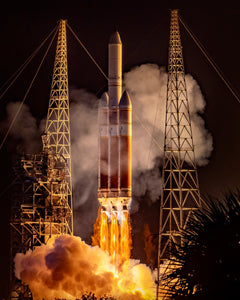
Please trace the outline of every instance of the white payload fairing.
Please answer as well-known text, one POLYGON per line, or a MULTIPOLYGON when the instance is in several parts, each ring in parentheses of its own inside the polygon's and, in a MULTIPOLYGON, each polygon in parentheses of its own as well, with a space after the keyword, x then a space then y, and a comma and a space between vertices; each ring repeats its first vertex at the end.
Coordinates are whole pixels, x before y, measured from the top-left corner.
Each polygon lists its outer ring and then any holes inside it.
POLYGON ((98 180, 98 199, 103 210, 110 211, 117 211, 128 210, 132 195, 132 107, 130 97, 126 91, 122 92, 122 43, 118 32, 115 32, 110 39, 108 47, 109 55, 108 78, 108 93, 104 93, 99 103, 99 147, 98 180))

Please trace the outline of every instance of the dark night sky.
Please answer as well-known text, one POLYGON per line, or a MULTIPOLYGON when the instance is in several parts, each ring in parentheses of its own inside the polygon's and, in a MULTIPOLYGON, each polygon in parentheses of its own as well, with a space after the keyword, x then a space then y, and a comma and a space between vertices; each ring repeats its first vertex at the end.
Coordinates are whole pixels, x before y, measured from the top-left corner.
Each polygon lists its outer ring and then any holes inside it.
MULTIPOLYGON (((211 6, 197 7, 193 1, 181 1, 181 6, 177 5, 179 1, 146 1, 142 4, 132 1, 113 2, 88 0, 68 1, 64 3, 60 1, 23 2, 5 4, 0 21, 1 53, 0 66, 0 85, 5 82, 35 49, 47 35, 61 18, 67 19, 69 24, 79 37, 102 68, 107 74, 107 45, 109 37, 116 28, 120 33, 123 44, 123 72, 128 71, 134 66, 149 62, 163 66, 167 66, 168 43, 170 15, 169 8, 179 8, 182 17, 205 47, 209 53, 238 92, 240 93, 239 82, 240 61, 239 57, 240 35, 240 8, 235 8, 234 4, 228 2, 229 7, 216 6, 211 0, 211 6)), ((240 105, 229 91, 181 25, 181 33, 185 66, 186 73, 190 73, 197 81, 203 93, 207 103, 204 118, 207 127, 213 136, 214 148, 208 165, 199 169, 200 188, 203 195, 209 194, 216 195, 220 193, 239 186, 240 176, 240 141, 239 137, 240 127, 240 105)), ((1 255, 0 299, 7 296, 9 239, 9 201, 8 192, 3 193, 13 178, 11 171, 11 158, 15 155, 10 136, 0 153, 1 199, 1 234, 2 240, 1 255)), ((99 95, 106 90, 106 80, 87 56, 69 32, 68 44, 69 64, 69 84, 79 88, 84 88, 99 95)), ((47 111, 54 51, 49 54, 47 62, 32 89, 26 102, 30 107, 33 115, 40 120, 46 115, 47 111)), ((19 78, 17 82, 0 102, 0 118, 4 120, 6 103, 15 100, 21 101, 32 75, 27 73, 19 78)), ((143 205, 138 217, 146 222, 152 218, 152 212, 155 208, 143 205)), ((150 230, 155 231, 157 226, 153 226, 150 230)))

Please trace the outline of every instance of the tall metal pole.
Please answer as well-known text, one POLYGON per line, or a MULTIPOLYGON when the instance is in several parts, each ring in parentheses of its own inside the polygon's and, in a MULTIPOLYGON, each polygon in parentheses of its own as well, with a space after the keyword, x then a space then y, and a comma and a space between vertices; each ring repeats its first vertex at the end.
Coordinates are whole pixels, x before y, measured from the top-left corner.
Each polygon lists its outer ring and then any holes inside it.
POLYGON ((157 299, 160 299, 161 279, 162 273, 164 269, 163 265, 170 257, 172 249, 182 243, 180 230, 186 228, 190 216, 193 210, 201 206, 201 202, 197 169, 195 160, 193 140, 188 100, 186 87, 184 66, 178 18, 178 10, 172 10, 171 15, 168 68, 167 97, 166 106, 165 129, 164 152, 164 160, 162 174, 163 187, 161 195, 160 212, 158 259, 158 274, 157 299))

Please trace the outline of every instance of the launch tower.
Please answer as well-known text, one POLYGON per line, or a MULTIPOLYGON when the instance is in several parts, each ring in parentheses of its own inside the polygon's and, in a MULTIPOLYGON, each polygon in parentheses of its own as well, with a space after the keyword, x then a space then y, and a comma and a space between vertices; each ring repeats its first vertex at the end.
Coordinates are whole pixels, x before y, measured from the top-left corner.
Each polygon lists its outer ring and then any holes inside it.
POLYGON ((160 296, 161 275, 164 261, 170 258, 170 254, 173 247, 182 243, 180 234, 180 230, 186 228, 190 216, 193 210, 201 206, 201 202, 197 170, 195 159, 191 123, 187 94, 181 41, 178 18, 178 10, 172 10, 171 15, 168 70, 167 95, 166 107, 165 128, 164 153, 164 158, 162 175, 163 187, 161 196, 160 211, 158 262, 158 275, 157 300, 160 296))
POLYGON ((14 185, 19 188, 14 195, 14 204, 11 211, 11 264, 10 285, 11 299, 31 299, 32 297, 30 290, 14 276, 14 264, 13 260, 16 253, 26 251, 42 244, 47 244, 51 238, 64 234, 73 234, 72 198, 71 165, 70 132, 69 108, 68 85, 67 55, 66 32, 66 21, 60 19, 58 29, 58 37, 51 88, 48 112, 46 126, 46 131, 42 136, 43 148, 39 154, 34 154, 24 155, 15 167, 16 175, 18 179, 18 184, 14 185))

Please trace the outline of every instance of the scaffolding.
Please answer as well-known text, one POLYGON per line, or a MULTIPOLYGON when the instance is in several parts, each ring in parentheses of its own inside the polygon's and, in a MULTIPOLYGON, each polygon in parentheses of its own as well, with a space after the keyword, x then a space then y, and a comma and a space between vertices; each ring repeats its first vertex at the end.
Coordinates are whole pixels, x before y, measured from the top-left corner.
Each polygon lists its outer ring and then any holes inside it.
MULTIPOLYGON (((18 252, 25 252, 30 249, 32 250, 36 247, 48 243, 50 239, 63 234, 71 234, 70 224, 72 212, 68 202, 67 191, 68 184, 66 180, 66 162, 62 155, 57 154, 48 147, 43 147, 43 153, 31 155, 24 155, 18 162, 15 167, 15 172, 18 180, 15 186, 14 201, 11 212, 11 254, 12 260, 18 252)), ((12 299, 23 297, 29 299, 31 294, 27 287, 15 278, 12 272, 12 289, 12 299)))

